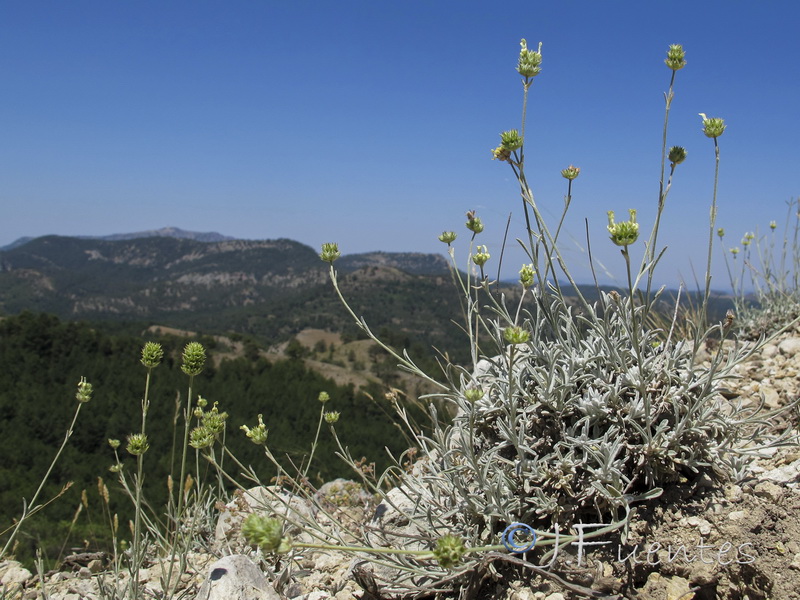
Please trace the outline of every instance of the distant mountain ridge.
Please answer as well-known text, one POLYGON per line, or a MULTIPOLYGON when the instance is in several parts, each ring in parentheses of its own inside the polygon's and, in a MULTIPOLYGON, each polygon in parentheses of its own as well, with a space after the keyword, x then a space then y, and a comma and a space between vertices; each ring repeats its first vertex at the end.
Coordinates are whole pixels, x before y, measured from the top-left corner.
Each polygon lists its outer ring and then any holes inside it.
MULTIPOLYGON (((25 310, 48 312, 67 319, 110 320, 157 322, 181 328, 215 332, 236 331, 250 334, 270 343, 287 338, 308 326, 339 331, 354 325, 331 288, 327 265, 320 260, 317 250, 293 240, 245 240, 226 238, 221 241, 203 241, 179 235, 180 230, 168 228, 155 235, 120 234, 111 239, 81 237, 43 236, 0 252, 0 314, 15 314, 25 310)), ((354 292, 354 306, 364 314, 375 313, 379 325, 392 318, 404 324, 402 331, 420 332, 439 327, 430 321, 448 322, 457 316, 457 303, 445 258, 436 254, 378 252, 343 256, 336 264, 342 286, 354 292), (387 314, 394 305, 395 315, 387 314)))
MULTIPOLYGON (((168 237, 180 239, 190 239, 201 242, 217 242, 233 240, 238 238, 226 236, 216 232, 195 232, 169 226, 158 229, 148 230, 138 232, 113 234, 101 236, 71 236, 80 239, 94 239, 108 241, 117 241, 151 237, 168 237)), ((7 251, 25 244, 36 238, 29 236, 24 236, 5 246, 0 247, 0 251, 7 251)))

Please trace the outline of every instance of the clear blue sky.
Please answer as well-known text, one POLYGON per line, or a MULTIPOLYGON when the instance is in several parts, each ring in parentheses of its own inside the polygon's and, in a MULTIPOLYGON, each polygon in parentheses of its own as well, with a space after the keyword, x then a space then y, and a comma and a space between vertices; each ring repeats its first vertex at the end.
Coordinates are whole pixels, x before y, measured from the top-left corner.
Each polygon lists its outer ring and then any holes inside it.
MULTIPOLYGON (((785 218, 787 200, 798 195, 800 74, 797 35, 800 5, 792 0, 672 3, 635 0, 510 2, 443 1, 223 2, 74 1, 0 1, 0 247, 24 235, 99 235, 171 226, 256 239, 287 237, 318 247, 321 242, 337 240, 345 253, 376 250, 443 252, 436 236, 445 228, 459 231, 458 252, 465 257, 464 212, 474 208, 488 226, 480 239, 497 258, 507 215, 513 212, 512 236, 520 236, 521 205, 509 167, 490 159, 500 131, 519 126, 522 87, 514 69, 521 37, 543 45, 543 69, 532 88, 527 139, 527 167, 539 204, 555 219, 567 186, 558 172, 571 163, 583 169, 575 185, 564 250, 580 280, 588 280, 583 219, 588 217, 594 255, 622 282, 622 260, 607 238, 605 211, 637 208, 645 234, 655 216, 664 100, 670 73, 663 61, 669 43, 683 43, 689 64, 677 76, 669 143, 686 146, 690 156, 677 172, 658 241, 669 246, 657 278, 669 285, 704 269, 714 161, 713 142, 702 135, 698 112, 725 119, 729 128, 722 137, 718 224, 728 231, 726 242, 736 245, 744 232, 785 218)), ((713 287, 724 290, 728 279, 718 253, 713 287)), ((511 253, 508 276, 518 271, 521 258, 511 253)))

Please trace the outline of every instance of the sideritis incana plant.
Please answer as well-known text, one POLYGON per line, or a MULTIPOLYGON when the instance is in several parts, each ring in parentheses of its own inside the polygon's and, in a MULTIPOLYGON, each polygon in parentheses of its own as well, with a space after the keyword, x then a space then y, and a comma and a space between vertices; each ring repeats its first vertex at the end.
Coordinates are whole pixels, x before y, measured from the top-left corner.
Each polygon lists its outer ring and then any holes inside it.
MULTIPOLYGON (((692 480, 703 474, 717 482, 742 476, 750 454, 766 443, 786 442, 788 438, 767 436, 769 414, 728 401, 719 393, 732 368, 753 353, 759 345, 717 344, 708 361, 701 361, 700 352, 709 338, 733 338, 732 318, 712 324, 707 315, 716 212, 720 138, 725 129, 723 119, 701 116, 702 133, 713 141, 715 176, 708 232, 708 258, 703 301, 686 337, 678 340, 673 323, 658 327, 652 317, 659 292, 653 289, 654 271, 663 251, 657 251, 658 227, 677 168, 688 156, 683 146, 668 146, 668 126, 676 75, 686 64, 681 45, 669 46, 666 62, 671 76, 665 107, 660 180, 655 200, 656 218, 646 242, 642 239, 635 209, 629 209, 628 219, 620 222, 610 210, 604 233, 620 248, 628 289, 600 294, 598 301, 590 302, 580 293, 557 243, 580 170, 571 165, 560 172, 567 185, 563 211, 554 229, 543 216, 525 174, 526 110, 530 88, 541 71, 542 49, 530 50, 523 39, 517 67, 524 88, 521 128, 504 131, 492 157, 511 170, 519 185, 526 226, 519 243, 531 261, 520 269, 520 288, 503 294, 485 274, 492 257, 486 246, 477 244, 486 227, 473 210, 467 213, 466 227, 470 237, 466 272, 457 270, 454 231, 446 231, 438 238, 448 246, 454 278, 463 293, 467 334, 473 359, 470 365, 443 364, 444 380, 435 382, 440 391, 428 396, 432 426, 424 435, 400 413, 423 457, 411 468, 404 468, 402 457, 384 476, 396 485, 389 494, 376 485, 394 519, 391 529, 377 522, 365 536, 366 543, 429 550, 447 561, 419 561, 412 555, 383 556, 379 562, 395 569, 375 572, 376 578, 384 577, 385 591, 450 589, 466 585, 467 575, 487 566, 486 551, 502 549, 500 534, 515 522, 529 525, 540 534, 528 557, 548 565, 556 531, 568 536, 579 521, 609 524, 595 535, 624 529, 631 505, 660 495, 663 485, 692 480)), ((340 252, 330 243, 323 250, 336 291, 341 296, 333 263, 340 252)), ((393 352, 401 367, 433 381, 404 354, 393 352)), ((361 327, 377 342, 388 349, 347 306, 361 327)))

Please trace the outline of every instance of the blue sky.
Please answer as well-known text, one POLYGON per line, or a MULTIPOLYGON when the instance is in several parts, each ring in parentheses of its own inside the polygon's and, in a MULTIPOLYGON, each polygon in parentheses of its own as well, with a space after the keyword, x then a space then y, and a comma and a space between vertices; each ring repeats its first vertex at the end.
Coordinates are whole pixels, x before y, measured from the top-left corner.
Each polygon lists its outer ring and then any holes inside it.
MULTIPOLYGON (((462 260, 466 252, 465 212, 474 208, 487 226, 479 241, 498 257, 506 220, 512 213, 511 238, 521 236, 521 205, 510 168, 490 158, 500 131, 520 126, 521 88, 515 66, 521 37, 543 45, 542 72, 531 89, 525 167, 544 214, 557 219, 567 187, 558 172, 569 164, 580 166, 562 248, 579 281, 588 281, 584 218, 588 219, 593 254, 620 283, 624 278, 622 258, 606 237, 606 211, 637 208, 645 238, 656 210, 664 101, 671 71, 662 63, 669 43, 683 43, 689 64, 677 76, 668 143, 685 146, 690 156, 677 171, 658 242, 668 246, 657 280, 670 285, 704 270, 714 163, 713 142, 702 135, 698 112, 725 119, 729 129, 722 135, 718 225, 726 228, 728 245, 737 244, 743 233, 786 218, 786 201, 798 195, 799 92, 797 33, 800 5, 793 1, 741 2, 559 1, 490 3, 465 1, 216 2, 0 1, 0 247, 24 235, 101 235, 171 226, 255 239, 288 237, 314 246, 336 240, 345 253, 376 250, 443 252, 436 236, 447 228, 461 233, 456 252, 462 260)), ((725 289, 727 277, 720 252, 715 258, 714 288, 725 289)), ((522 257, 512 248, 506 257, 509 277, 518 270, 522 257)), ((642 242, 631 253, 641 257, 642 242)))

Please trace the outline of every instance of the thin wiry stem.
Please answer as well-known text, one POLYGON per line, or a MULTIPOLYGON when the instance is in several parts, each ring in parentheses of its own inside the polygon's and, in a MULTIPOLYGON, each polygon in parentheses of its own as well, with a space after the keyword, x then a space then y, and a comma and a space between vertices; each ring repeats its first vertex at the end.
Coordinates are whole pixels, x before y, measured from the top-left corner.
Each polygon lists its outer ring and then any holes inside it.
POLYGON ((0 558, 4 557, 14 541, 22 525, 33 512, 37 510, 36 504, 42 491, 62 453, 72 435, 83 403, 79 402, 77 406, 70 425, 66 433, 63 441, 40 483, 36 491, 29 502, 25 507, 23 513, 17 523, 3 548, 0 551, 0 558))
POLYGON ((705 283, 705 288, 701 312, 701 330, 705 330, 708 325, 708 303, 710 294, 711 276, 711 267, 717 208, 717 196, 719 175, 720 153, 717 138, 714 138, 715 158, 715 169, 713 191, 710 213, 710 226, 705 283))
POLYGON ((655 256, 658 232, 661 217, 669 190, 675 165, 671 165, 670 180, 665 187, 664 178, 667 156, 667 142, 669 118, 671 106, 674 96, 674 84, 677 71, 673 70, 668 91, 665 95, 665 108, 664 123, 662 133, 662 141, 660 175, 659 182, 659 194, 656 219, 644 254, 640 272, 649 264, 645 302, 649 311, 651 299, 652 283, 655 265, 655 256))

